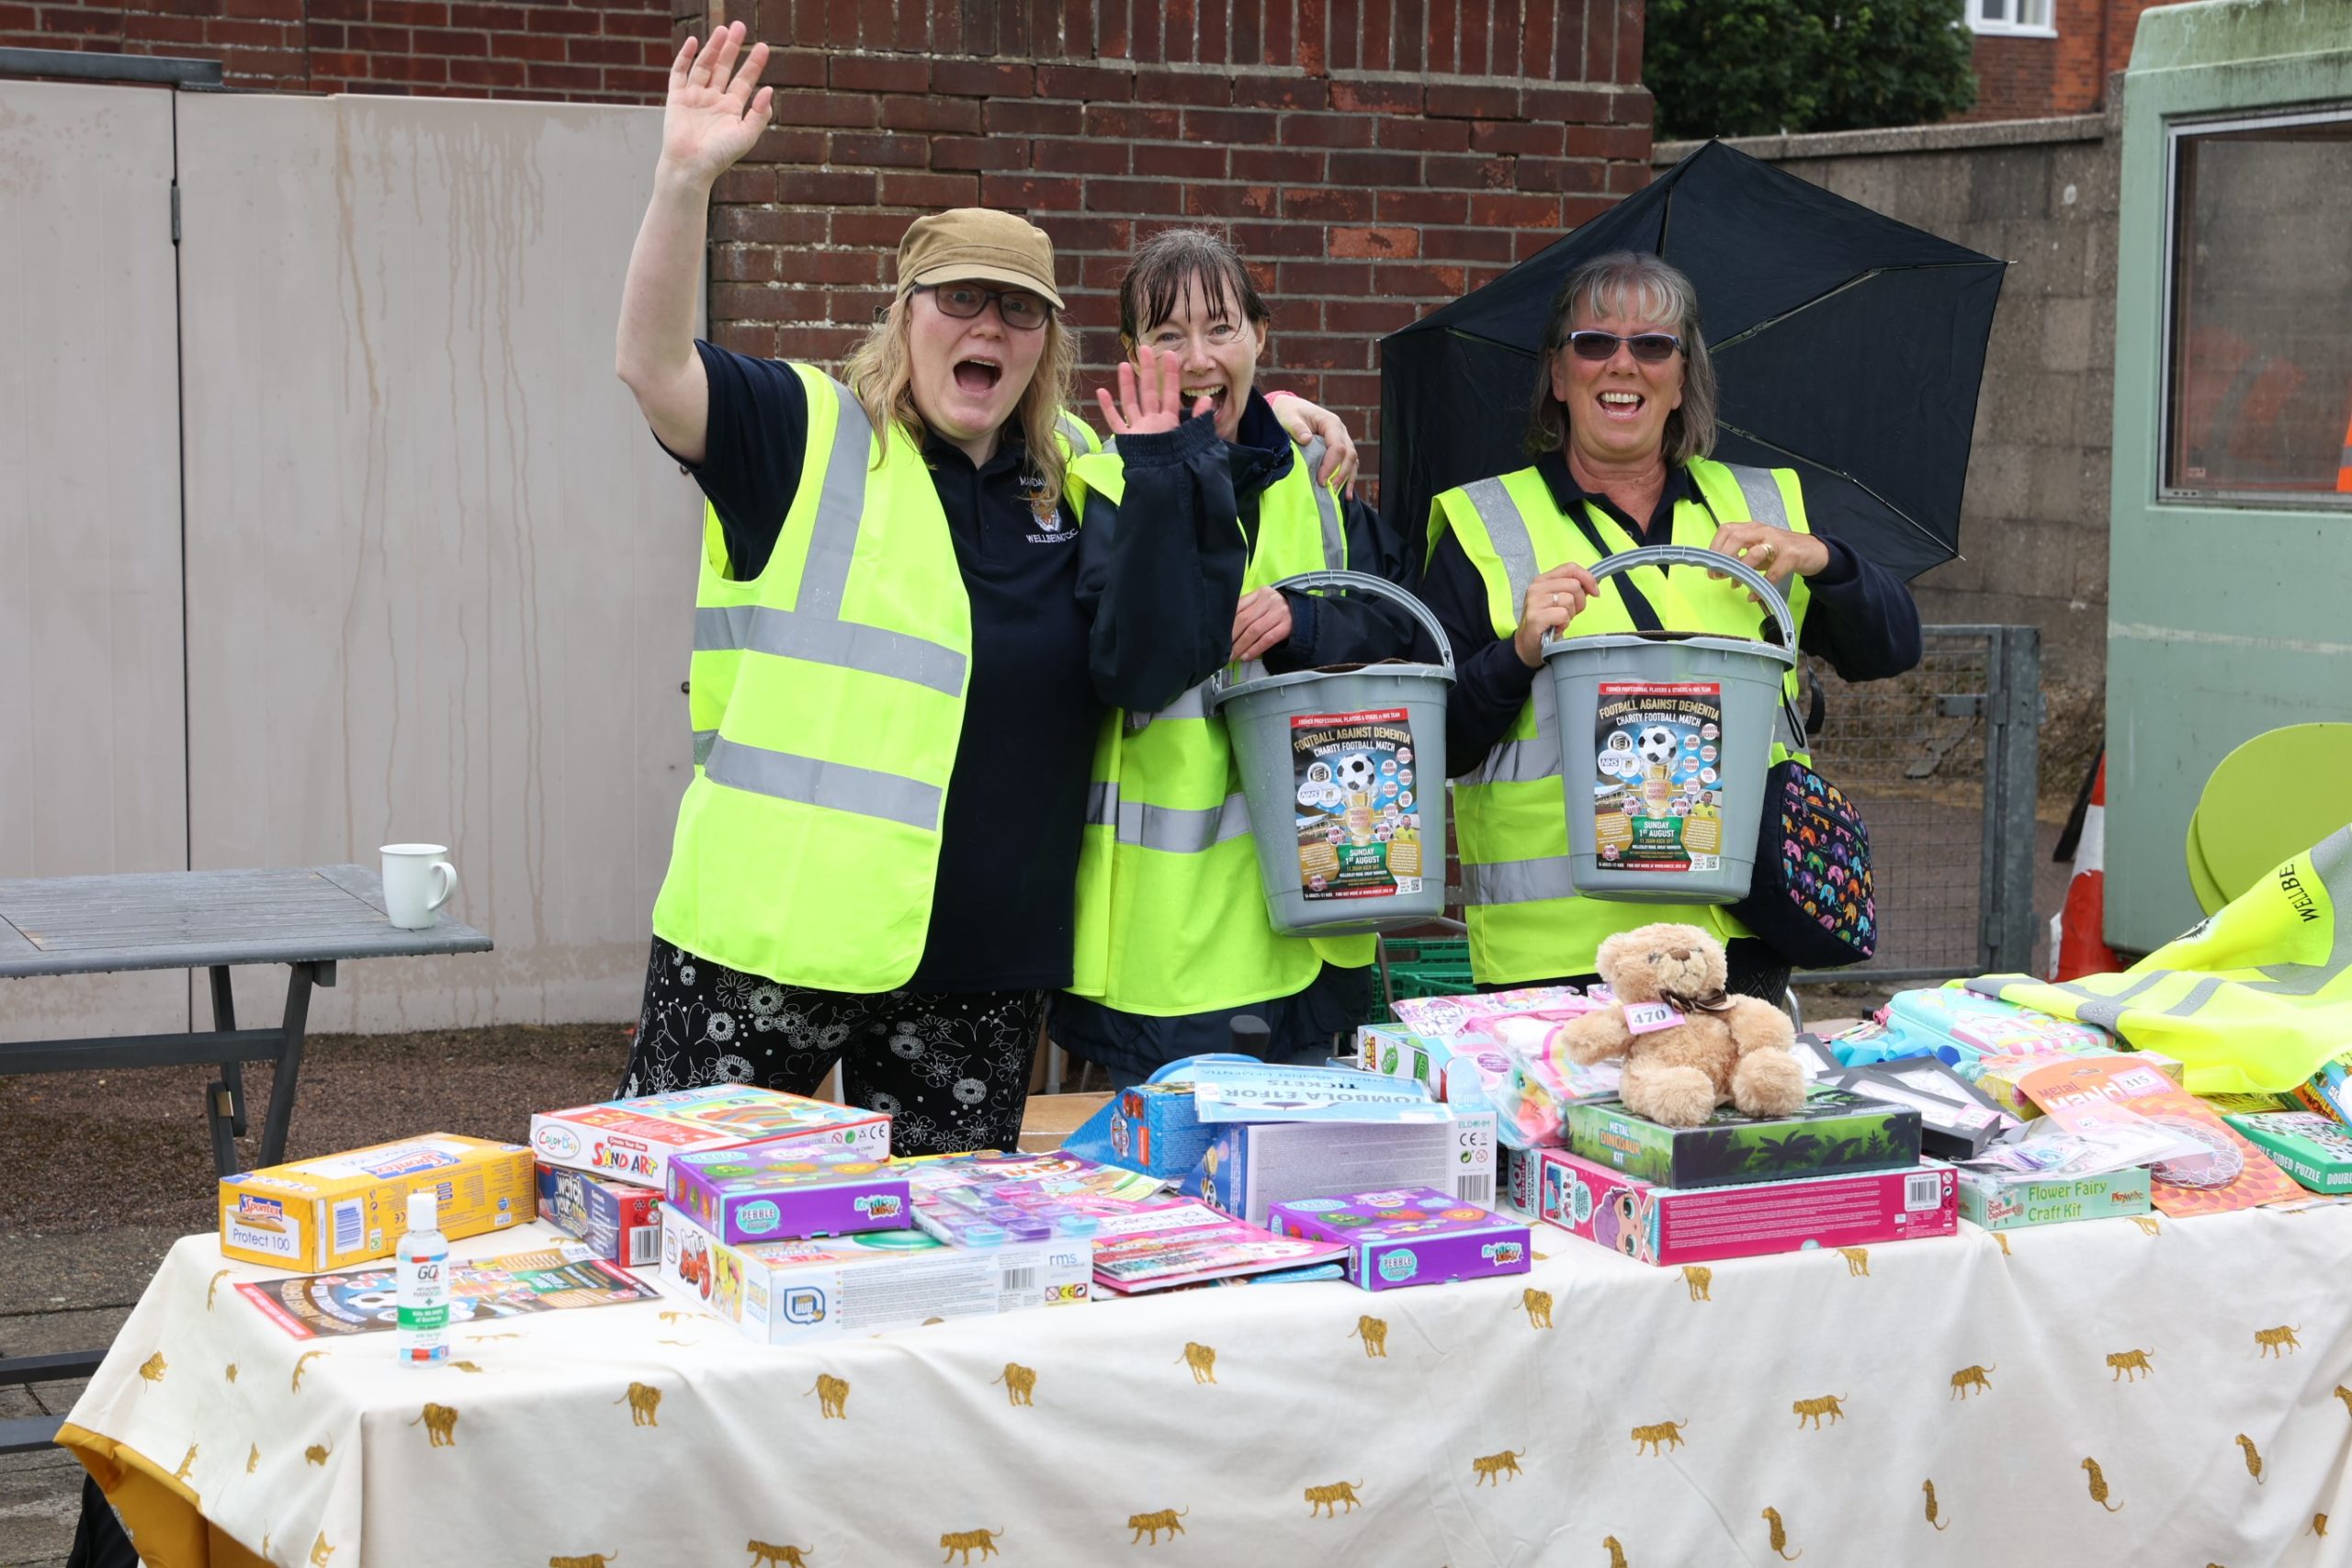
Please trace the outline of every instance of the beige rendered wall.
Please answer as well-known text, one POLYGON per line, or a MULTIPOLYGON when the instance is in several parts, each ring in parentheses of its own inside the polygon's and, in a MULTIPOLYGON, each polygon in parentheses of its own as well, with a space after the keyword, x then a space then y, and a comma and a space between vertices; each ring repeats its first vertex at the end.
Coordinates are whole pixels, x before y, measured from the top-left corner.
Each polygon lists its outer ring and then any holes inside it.
MULTIPOLYGON (((1962 524, 1962 558, 1923 575, 1913 585, 1928 622, 2029 624, 2042 629, 2044 691, 2051 705, 2041 765, 2045 795, 2070 798, 2099 736, 2106 656, 2108 519, 2120 141, 2104 116, 1736 140, 1731 145, 1890 216, 2012 263, 2003 286, 1978 408, 1962 524)), ((1687 143, 1660 145, 1655 158, 1665 167, 1692 148, 1687 143)))
MULTIPOLYGON (((186 95, 180 99, 187 477, 189 857, 197 867, 364 862, 394 839, 448 843, 462 879, 450 910, 496 940, 491 955, 354 964, 311 1006, 314 1029, 378 1029, 618 1018, 635 1011, 653 897, 690 761, 684 701, 700 500, 652 442, 611 364, 620 281, 658 150, 658 109, 405 98, 186 95)), ((275 1009, 282 971, 242 975, 240 1013, 275 1009)))
MULTIPOLYGON (((0 81, 0 878, 176 869, 187 863, 181 667, 180 522, 172 235, 172 96, 168 91, 0 81)), ((0 1038, 35 1038, 76 1032, 92 1018, 124 1032, 184 1025, 187 989, 176 974, 0 981, 0 1038)))

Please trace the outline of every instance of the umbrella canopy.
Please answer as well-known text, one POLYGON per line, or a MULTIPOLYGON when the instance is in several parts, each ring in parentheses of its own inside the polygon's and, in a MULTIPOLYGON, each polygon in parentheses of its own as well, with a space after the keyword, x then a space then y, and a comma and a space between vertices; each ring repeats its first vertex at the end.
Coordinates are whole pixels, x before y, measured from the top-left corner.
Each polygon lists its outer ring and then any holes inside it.
POLYGON ((1383 341, 1382 510, 1419 548, 1433 496, 1455 485, 1527 466, 1521 440, 1552 303, 1566 275, 1582 263, 1616 249, 1657 253, 1693 278, 1721 389, 1716 458, 1800 470, 1812 525, 1906 579, 1957 556, 1960 511, 1985 347, 2006 264, 1917 230, 1711 141, 1646 187, 1495 280, 1383 341))

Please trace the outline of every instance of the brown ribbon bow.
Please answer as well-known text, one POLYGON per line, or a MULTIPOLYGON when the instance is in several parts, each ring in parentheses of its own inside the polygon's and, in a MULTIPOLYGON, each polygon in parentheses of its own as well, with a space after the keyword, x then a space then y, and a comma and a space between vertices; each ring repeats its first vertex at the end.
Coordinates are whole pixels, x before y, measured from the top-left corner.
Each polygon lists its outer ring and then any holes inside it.
POLYGON ((1660 992, 1660 998, 1683 1012, 1727 1013, 1733 1009, 1733 1000, 1724 988, 1719 988, 1701 998, 1668 992, 1660 992))

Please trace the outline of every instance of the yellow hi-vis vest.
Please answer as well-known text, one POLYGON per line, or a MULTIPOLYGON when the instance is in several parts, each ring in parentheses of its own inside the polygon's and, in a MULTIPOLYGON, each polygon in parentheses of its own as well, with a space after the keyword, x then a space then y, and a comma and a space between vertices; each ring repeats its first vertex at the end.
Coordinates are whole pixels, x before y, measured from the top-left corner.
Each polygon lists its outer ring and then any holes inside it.
MULTIPOLYGON (((1510 984, 1593 971, 1599 943, 1614 931, 1656 920, 1694 924, 1724 940, 1748 933, 1719 906, 1627 905, 1577 897, 1570 876, 1567 810, 1557 714, 1550 675, 1539 671, 1527 704, 1476 771, 1453 782, 1456 841, 1474 977, 1481 983, 1510 984)), ((1593 567, 1600 558, 1580 527, 1559 509, 1539 470, 1531 468, 1445 491, 1431 503, 1430 546, 1450 527, 1483 579, 1495 633, 1511 637, 1532 580, 1566 560, 1593 567)), ((1737 467, 1699 458, 1688 467, 1704 503, 1686 498, 1674 508, 1670 544, 1704 548, 1721 524, 1758 521, 1808 533, 1800 483, 1793 470, 1737 467)), ((1668 630, 1756 638, 1766 618, 1737 581, 1688 568, 1637 567, 1628 574, 1668 630)), ((1637 629, 1613 575, 1570 624, 1570 636, 1622 635, 1637 629)), ((1641 544, 1597 505, 1587 505, 1589 520, 1613 553, 1628 553, 1641 544)), ((1800 628, 1810 595, 1802 576, 1788 586, 1789 613, 1800 628)), ((1588 809, 1589 769, 1577 778, 1577 808, 1588 809)), ((1775 761, 1788 754, 1775 742, 1775 761)))
POLYGON ((766 567, 748 581, 728 578, 723 536, 707 510, 688 691, 696 767, 679 810, 672 856, 651 918, 656 934, 693 954, 785 983, 852 993, 886 992, 906 982, 922 959, 933 897, 944 795, 960 740, 971 651, 970 605, 935 484, 916 442, 894 424, 882 445, 849 389, 810 366, 794 364, 808 396, 807 450, 792 503, 766 567))
MULTIPOLYGON (((1373 961, 1374 938, 1305 939, 1278 934, 1272 929, 1246 804, 1223 719, 1208 713, 1205 683, 1186 691, 1157 714, 1111 714, 1098 745, 1079 872, 1074 992, 1122 1011, 1158 1017, 1183 1016, 1287 996, 1311 984, 1325 961, 1355 967, 1373 961)), ((1244 576, 1244 593, 1299 573, 1347 566, 1343 517, 1336 491, 1313 480, 1311 458, 1295 455, 1287 471, 1261 495, 1257 534, 1244 576)), ((1117 503, 1124 494, 1124 468, 1114 448, 1074 463, 1070 487, 1082 504, 1088 491, 1117 503)))
POLYGON ((2184 1063, 2187 1089, 2200 1094, 2283 1091, 2301 1083, 2352 1045, 2352 825, 2283 864, 2196 928, 2123 971, 2054 984, 2020 975, 1991 975, 1965 982, 1971 991, 2109 1029, 2132 1045, 2170 1055, 2184 1063))

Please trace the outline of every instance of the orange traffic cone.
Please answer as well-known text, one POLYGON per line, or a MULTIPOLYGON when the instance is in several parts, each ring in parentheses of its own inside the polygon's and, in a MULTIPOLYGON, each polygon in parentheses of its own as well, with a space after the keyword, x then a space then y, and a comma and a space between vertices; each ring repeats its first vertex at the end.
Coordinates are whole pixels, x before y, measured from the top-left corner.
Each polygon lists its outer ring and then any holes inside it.
POLYGON ((2050 980, 2064 981, 2092 974, 2114 973, 2124 966, 2103 939, 2104 756, 2102 752, 2078 837, 2070 881, 2062 908, 2051 920, 2050 980))
POLYGON ((2335 489, 2338 493, 2352 493, 2352 423, 2348 422, 2339 459, 2339 467, 2336 478, 2335 489))

